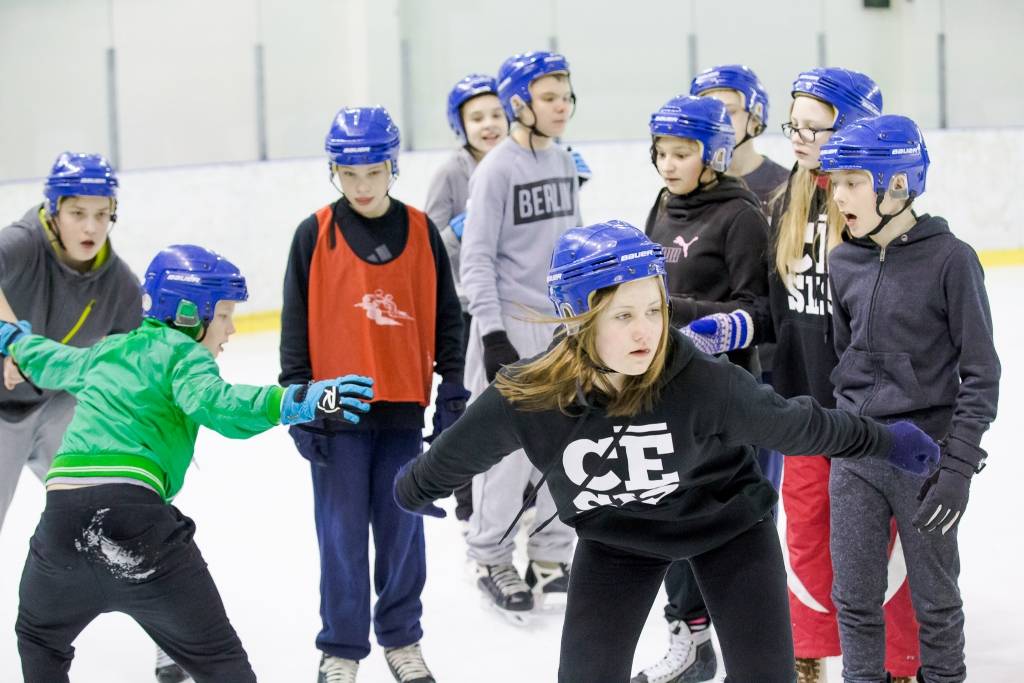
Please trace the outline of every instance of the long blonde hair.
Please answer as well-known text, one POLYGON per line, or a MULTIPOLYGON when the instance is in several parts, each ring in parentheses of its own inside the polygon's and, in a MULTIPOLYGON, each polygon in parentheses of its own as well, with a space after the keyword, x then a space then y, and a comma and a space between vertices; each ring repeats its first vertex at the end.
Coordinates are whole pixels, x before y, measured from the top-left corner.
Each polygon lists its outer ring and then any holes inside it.
POLYGON ((662 334, 650 366, 642 375, 625 375, 623 388, 618 392, 602 376, 602 363, 596 349, 596 329, 598 317, 609 305, 617 286, 600 289, 593 294, 590 310, 580 315, 564 318, 549 318, 544 321, 564 323, 556 334, 557 342, 547 353, 528 363, 500 372, 495 381, 495 387, 509 402, 526 411, 541 411, 557 408, 567 414, 581 393, 585 396, 596 389, 610 397, 605 413, 610 416, 632 416, 652 409, 660 394, 660 380, 666 361, 669 325, 667 301, 663 281, 658 277, 662 299, 661 313, 663 324, 662 334), (573 329, 573 334, 566 334, 565 329, 573 329))
MULTIPOLYGON (((769 203, 774 206, 783 200, 785 209, 781 216, 775 233, 774 248, 774 267, 783 280, 790 271, 790 264, 799 261, 804 255, 805 232, 810 218, 809 213, 817 187, 818 174, 798 165, 796 170, 792 173, 787 184, 780 187, 769 203)), ((827 219, 827 251, 830 251, 841 243, 845 223, 837 206, 831 199, 831 181, 825 186, 827 219)), ((835 107, 829 103, 819 100, 832 109, 835 116, 835 107)))

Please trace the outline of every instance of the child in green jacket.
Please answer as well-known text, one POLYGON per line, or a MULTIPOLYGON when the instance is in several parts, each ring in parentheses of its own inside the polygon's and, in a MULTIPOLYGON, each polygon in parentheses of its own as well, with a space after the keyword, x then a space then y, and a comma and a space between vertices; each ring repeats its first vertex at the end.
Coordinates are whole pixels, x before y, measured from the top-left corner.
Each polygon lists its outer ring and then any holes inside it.
POLYGON ((249 438, 279 424, 296 424, 323 417, 357 423, 373 395, 371 378, 353 375, 292 387, 230 385, 220 378, 215 359, 234 330, 232 319, 235 303, 248 299, 245 279, 231 262, 201 247, 180 244, 161 251, 149 266, 143 288, 144 324, 132 332, 110 336, 89 348, 73 348, 32 333, 28 322, 0 322, 0 355, 11 356, 38 387, 68 391, 76 397, 78 407, 47 477, 47 503, 31 543, 22 578, 16 630, 25 683, 67 682, 75 638, 99 614, 115 610, 130 615, 197 682, 233 683, 256 681, 247 656, 225 613, 217 588, 193 539, 195 524, 169 503, 179 491, 192 456, 200 424, 233 438, 249 438))

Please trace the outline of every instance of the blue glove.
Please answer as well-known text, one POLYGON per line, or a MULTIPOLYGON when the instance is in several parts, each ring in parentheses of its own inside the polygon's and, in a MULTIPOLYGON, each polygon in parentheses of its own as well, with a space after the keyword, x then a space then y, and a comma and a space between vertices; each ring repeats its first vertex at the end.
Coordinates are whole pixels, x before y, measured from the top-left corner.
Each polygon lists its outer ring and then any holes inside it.
POLYGON ((0 322, 0 356, 7 357, 10 352, 10 346, 24 335, 32 334, 31 324, 27 320, 22 320, 15 323, 5 321, 0 322))
POLYGON ((912 423, 908 421, 898 421, 885 426, 891 436, 892 442, 887 458, 890 464, 903 471, 920 476, 927 475, 939 460, 940 450, 934 440, 912 423))
POLYGON ((290 425, 308 422, 321 418, 332 420, 339 420, 355 424, 359 422, 359 416, 346 408, 365 414, 371 407, 359 398, 373 399, 372 378, 358 375, 347 375, 339 378, 289 386, 286 390, 281 404, 281 424, 290 425))
POLYGON ((438 387, 437 396, 435 400, 435 411, 433 417, 433 432, 424 440, 429 444, 455 422, 464 413, 470 394, 461 384, 456 383, 442 382, 438 387))
POLYGON ((974 474, 982 470, 987 455, 985 451, 955 437, 948 437, 941 443, 942 455, 938 468, 925 482, 918 496, 918 500, 922 501, 913 520, 915 527, 924 532, 931 532, 941 529, 944 535, 956 526, 964 513, 968 500, 971 480, 974 474))
POLYGON ((582 157, 579 152, 575 151, 569 146, 566 150, 570 152, 575 165, 575 166, 580 188, 587 181, 592 178, 592 172, 589 166, 582 157))
POLYGON ((419 507, 415 507, 409 502, 404 500, 401 494, 402 482, 411 478, 411 470, 415 460, 410 460, 401 467, 397 472, 393 481, 393 496, 396 503, 401 509, 407 512, 423 516, 431 516, 439 518, 443 518, 447 516, 447 512, 432 502, 426 503, 419 507))
POLYGON ((715 355, 749 347, 753 338, 753 324, 751 316, 743 310, 737 310, 730 313, 716 313, 695 320, 680 330, 685 336, 689 338, 700 351, 711 355, 715 355))
POLYGON ((465 211, 453 217, 449 222, 449 226, 459 241, 461 241, 463 234, 465 221, 467 214, 465 211))

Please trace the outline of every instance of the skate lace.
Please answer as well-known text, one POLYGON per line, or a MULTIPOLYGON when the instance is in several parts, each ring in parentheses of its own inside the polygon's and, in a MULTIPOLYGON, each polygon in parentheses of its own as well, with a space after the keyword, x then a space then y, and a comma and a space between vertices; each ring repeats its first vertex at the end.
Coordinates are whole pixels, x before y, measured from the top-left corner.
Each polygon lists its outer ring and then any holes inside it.
POLYGON ((674 625, 671 630, 669 649, 661 659, 651 667, 643 671, 650 683, 663 683, 672 680, 682 672, 689 663, 691 658, 691 651, 695 649, 696 644, 684 625, 674 625))
POLYGON ((389 664, 401 681, 409 681, 419 678, 433 677, 423 659, 419 644, 412 645, 385 650, 385 657, 389 664))
POLYGON ((822 670, 821 667, 821 661, 817 659, 807 658, 796 658, 797 683, 820 683, 822 670))
POLYGON ((320 666, 320 671, 323 675, 323 679, 324 683, 355 683, 359 664, 357 661, 331 656, 325 656, 320 666))
POLYGON ((529 592, 529 588, 525 582, 520 576, 514 566, 510 565, 496 565, 488 567, 488 571, 491 578, 500 591, 506 596, 524 592, 529 592))

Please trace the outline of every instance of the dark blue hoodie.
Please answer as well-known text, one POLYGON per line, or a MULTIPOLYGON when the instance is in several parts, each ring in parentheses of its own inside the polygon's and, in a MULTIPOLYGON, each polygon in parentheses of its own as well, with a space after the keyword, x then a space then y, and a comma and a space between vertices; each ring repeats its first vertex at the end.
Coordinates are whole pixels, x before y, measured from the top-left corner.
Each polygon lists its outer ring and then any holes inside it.
POLYGON ((996 415, 1000 365, 994 346, 992 322, 982 267, 974 250, 951 233, 944 218, 922 215, 911 229, 882 249, 870 239, 853 239, 832 250, 829 259, 836 350, 840 362, 831 375, 838 407, 875 418, 909 418, 936 439, 949 434, 975 446, 996 415))

